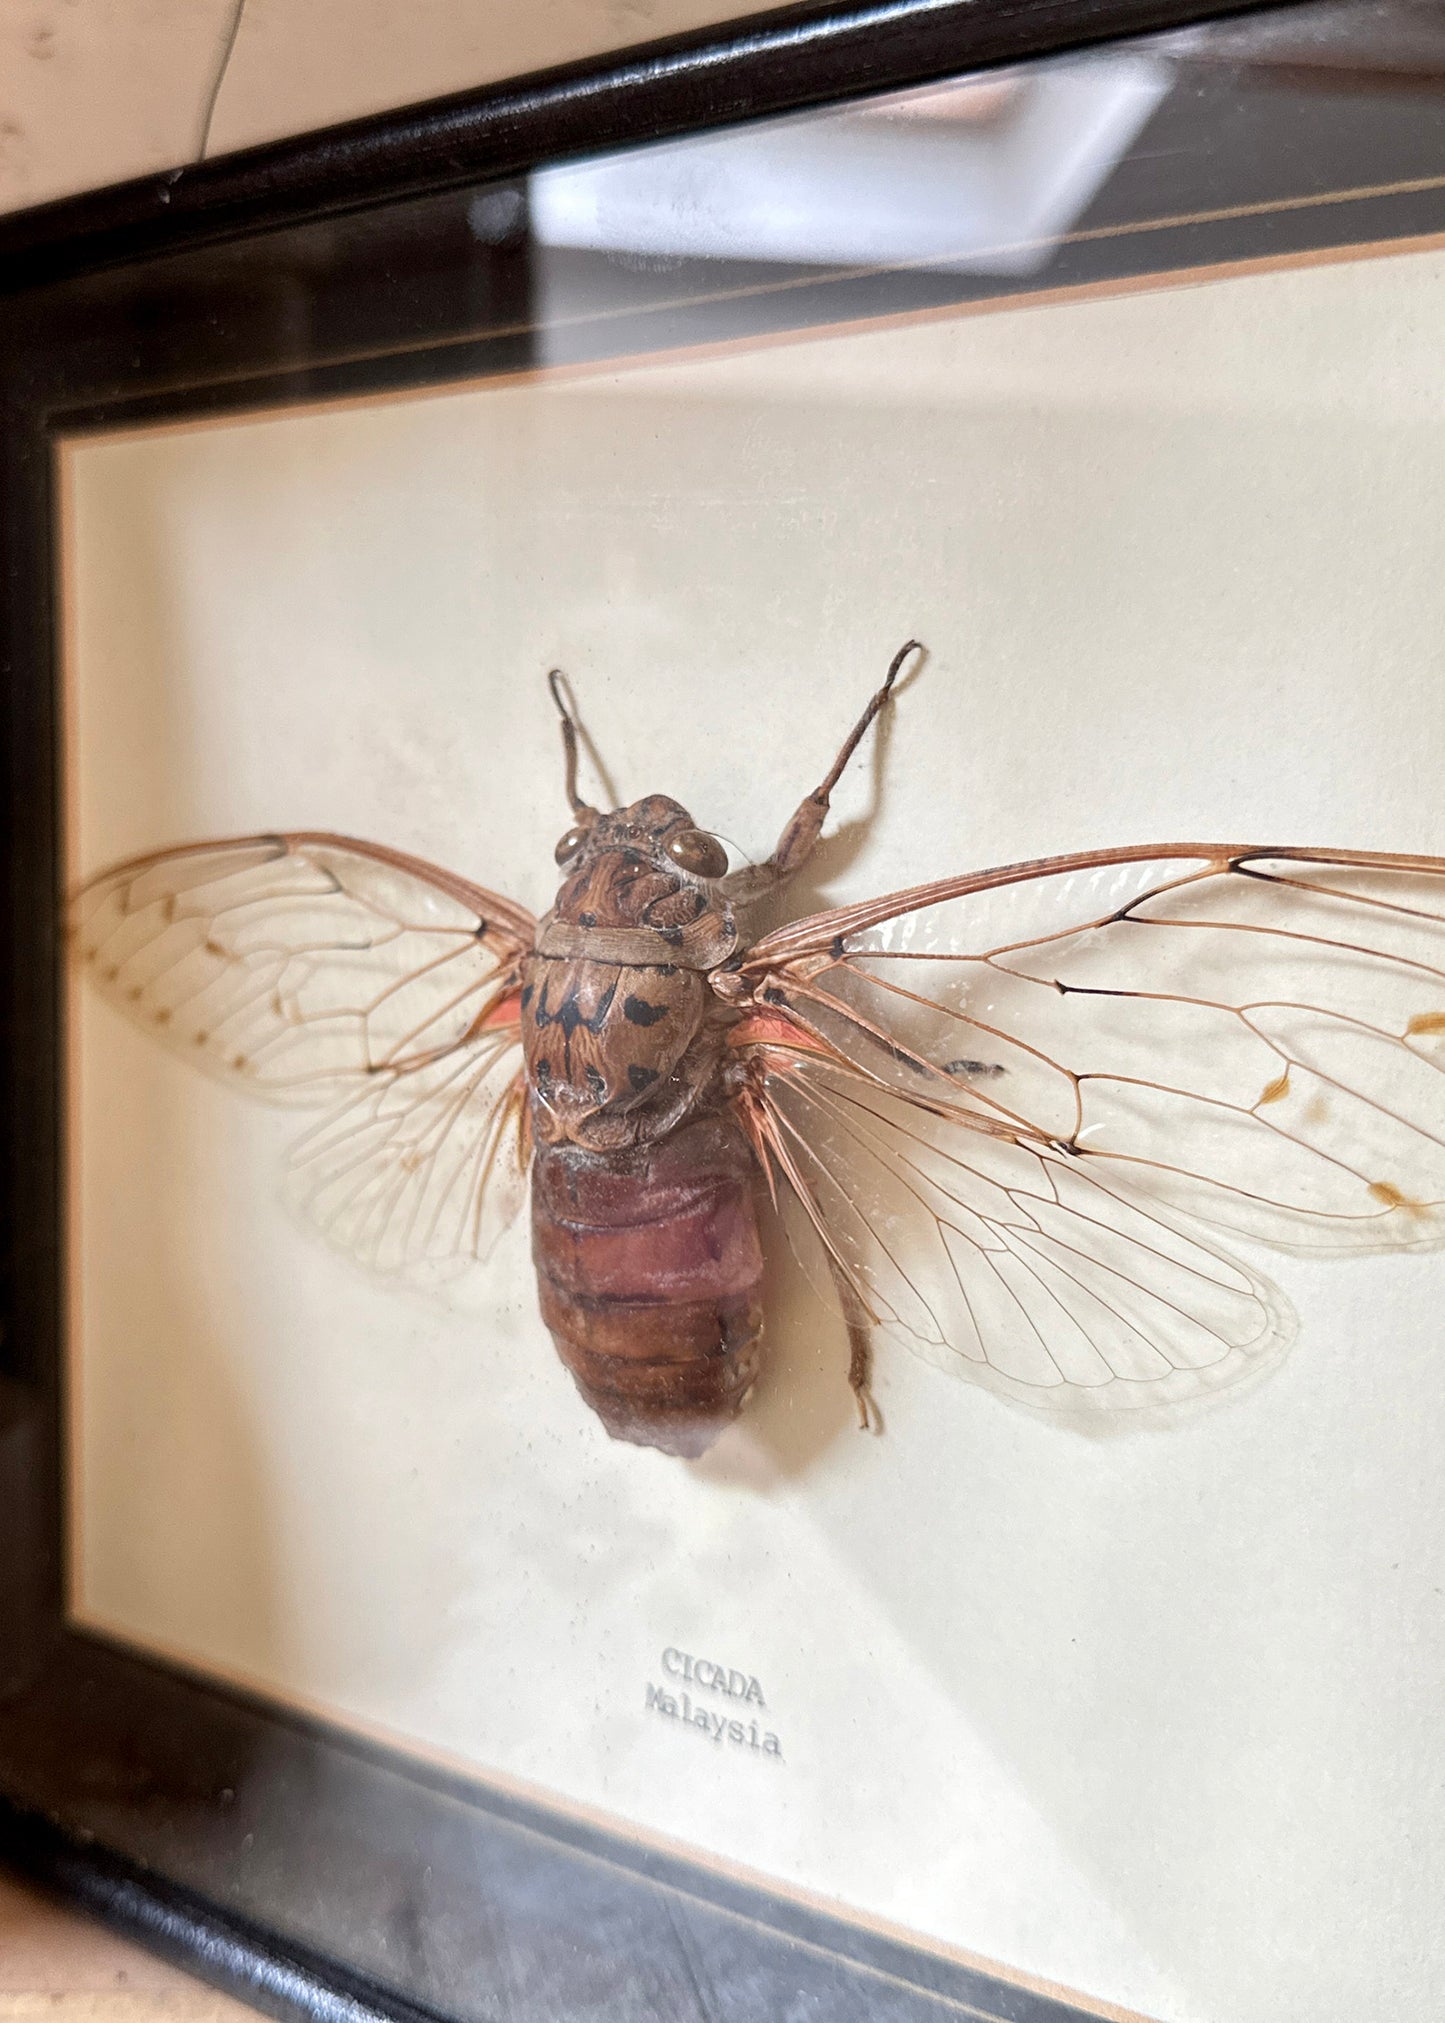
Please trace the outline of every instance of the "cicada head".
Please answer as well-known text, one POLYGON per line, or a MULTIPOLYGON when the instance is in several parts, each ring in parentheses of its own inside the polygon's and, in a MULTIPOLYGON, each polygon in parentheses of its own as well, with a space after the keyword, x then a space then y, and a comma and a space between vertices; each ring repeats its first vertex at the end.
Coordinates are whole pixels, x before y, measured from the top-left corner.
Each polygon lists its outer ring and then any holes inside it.
POLYGON ((583 811, 556 844, 556 857, 564 875, 554 908, 555 919, 585 928, 650 928, 664 932, 688 927, 720 906, 714 888, 728 871, 727 851, 717 839, 699 827, 684 806, 664 795, 653 795, 611 812, 583 811))

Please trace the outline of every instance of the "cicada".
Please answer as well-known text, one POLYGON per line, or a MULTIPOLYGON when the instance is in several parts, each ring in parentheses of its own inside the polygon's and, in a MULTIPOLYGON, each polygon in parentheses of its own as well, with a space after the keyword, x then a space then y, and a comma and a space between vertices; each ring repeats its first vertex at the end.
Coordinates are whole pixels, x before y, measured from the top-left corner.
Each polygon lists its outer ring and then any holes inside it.
POLYGON ((751 933, 755 910, 800 870, 819 840, 836 783, 918 643, 910 640, 766 862, 739 866, 679 802, 657 793, 607 812, 580 797, 576 711, 555 672, 571 821, 555 849, 562 882, 544 918, 449 871, 375 843, 318 831, 263 835, 164 849, 108 868, 77 894, 71 923, 78 959, 111 1002, 182 1055, 258 1097, 319 1112, 293 1151, 293 1183, 330 1237, 382 1270, 482 1258, 530 1185, 540 1312, 583 1397, 613 1437, 696 1458, 736 1416, 758 1376, 763 1331, 760 1194, 791 1216, 841 1314, 860 1423, 876 1423, 868 1379, 875 1330, 1018 1400, 1108 1409, 1187 1399, 1267 1368, 1295 1331, 1290 1304, 1238 1247, 1345 1253, 1436 1245, 1445 1201, 1445 859, 1304 848, 1190 843, 1100 850, 952 877, 751 933))

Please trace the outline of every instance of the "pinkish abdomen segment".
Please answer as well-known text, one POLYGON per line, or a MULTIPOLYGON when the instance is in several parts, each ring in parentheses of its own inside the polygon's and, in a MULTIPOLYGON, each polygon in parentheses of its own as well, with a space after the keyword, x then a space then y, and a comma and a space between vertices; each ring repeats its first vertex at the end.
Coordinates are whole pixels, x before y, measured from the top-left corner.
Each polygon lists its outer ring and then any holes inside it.
POLYGON ((533 1172, 533 1247, 543 1317, 583 1396, 612 1436, 695 1459, 736 1415, 755 1379, 760 1358, 762 1260, 752 1194, 753 1158, 745 1139, 729 1114, 716 1113, 684 1125, 657 1143, 611 1153, 592 1152, 572 1144, 538 1145, 533 1172))

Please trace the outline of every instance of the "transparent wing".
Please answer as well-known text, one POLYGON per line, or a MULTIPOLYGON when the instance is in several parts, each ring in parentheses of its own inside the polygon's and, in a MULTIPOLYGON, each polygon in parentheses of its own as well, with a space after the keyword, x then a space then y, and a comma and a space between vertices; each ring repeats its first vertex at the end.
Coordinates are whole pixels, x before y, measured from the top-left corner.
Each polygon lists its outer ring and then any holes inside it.
POLYGON ((1337 1252, 1431 1246, 1445 1238, 1445 861, 1424 858, 1195 845, 1110 852, 1006 868, 843 909, 783 928, 754 947, 745 966, 756 1004, 773 1007, 878 1083, 1041 1155, 1053 1149, 1100 1185, 1287 1249, 1337 1252))
POLYGON ((520 1028, 515 1021, 486 1030, 477 1040, 410 1069, 388 1068, 308 1131, 293 1148, 289 1179, 290 1196, 335 1244, 377 1271, 410 1273, 484 1258, 522 1204, 529 1156, 520 1028))
POLYGON ((129 860, 83 886, 71 906, 70 933, 79 963, 111 1003, 182 1056, 271 1103, 328 1109, 293 1150, 290 1191, 331 1239, 375 1269, 411 1269, 484 1255, 523 1197, 528 1153, 517 990, 518 960, 534 939, 535 923, 523 909, 429 864, 354 839, 306 832, 201 844, 129 860))
POLYGON ((1207 1224, 1289 1249, 1330 1252, 1425 1247, 1445 1238, 1445 863, 1432 859, 1195 845, 1110 852, 1012 867, 902 893, 791 924, 754 946, 743 968, 755 1008, 733 1035, 747 1067, 741 1108, 772 1175, 786 1179, 853 1300, 924 1353, 1008 1393, 1045 1402, 1104 1406, 1180 1399, 1261 1370, 1289 1343, 1294 1321, 1279 1292, 1208 1233, 1207 1224))
POLYGON ((1180 1402, 1262 1371, 1286 1348, 1294 1333, 1294 1315, 1275 1287, 1177 1218, 1133 1197, 1106 1174, 1060 1151, 975 1127, 961 1113, 894 1092, 843 1061, 828 1058, 801 1032, 791 1040, 776 1018, 767 1032, 741 1041, 750 1069, 743 1114, 776 1191, 801 1206, 832 1269, 814 1277, 826 1297, 830 1277, 873 1323, 939 1365, 1030 1403, 1088 1409, 1180 1402))
POLYGON ((70 933, 78 961, 101 992, 127 1016, 192 1061, 274 1103, 325 1104, 381 1071, 419 1065, 466 1042, 514 986, 518 957, 531 943, 536 923, 523 909, 430 865, 361 841, 323 834, 290 834, 195 845, 129 860, 87 882, 71 904, 70 933))

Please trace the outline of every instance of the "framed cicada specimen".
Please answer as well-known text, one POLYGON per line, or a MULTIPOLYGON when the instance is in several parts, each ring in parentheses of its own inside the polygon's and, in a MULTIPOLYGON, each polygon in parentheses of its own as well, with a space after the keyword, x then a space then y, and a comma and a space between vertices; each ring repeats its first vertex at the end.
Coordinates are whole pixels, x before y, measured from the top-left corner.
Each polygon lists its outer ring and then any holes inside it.
POLYGON ((834 786, 918 641, 907 642, 819 786, 793 811, 771 856, 731 872, 725 846, 662 793, 604 813, 578 793, 578 725, 554 670, 573 820, 555 846, 561 888, 540 923, 509 900, 389 848, 321 832, 266 834, 143 854, 100 873, 77 893, 71 931, 81 965, 139 1026, 267 1099, 326 1110, 295 1155, 306 1201, 329 1231, 376 1264, 480 1258, 532 1166, 532 1242, 542 1315, 582 1395, 615 1438, 694 1458, 734 1419, 759 1374, 763 1266, 751 1193, 760 1178, 811 1226, 846 1318, 860 1426, 871 1424, 870 1329, 884 1320, 944 1362, 1018 1397, 1110 1407, 1186 1398, 1265 1366, 1290 1341, 1294 1320, 1276 1288, 1190 1226, 1199 1221, 1284 1246, 1340 1253, 1436 1248, 1444 1205, 1445 858, 1255 845, 1126 846, 968 874, 826 911, 748 939, 747 912, 803 870, 820 838, 834 786))
POLYGON ((186 208, 43 254, 6 329, 15 753, 11 1278, 0 1433, 0 1828, 23 1857, 263 1990, 408 2016, 986 2016, 1038 2023, 1104 2010, 1183 2023, 1433 2011, 1442 1630, 1445 950, 1437 321, 1445 119, 1417 48, 1396 90, 1377 15, 1336 21, 1327 56, 1286 20, 962 73, 967 9, 917 10, 843 78, 844 30, 764 31, 423 116, 404 190, 364 161, 312 212, 268 154, 250 213, 186 208))

